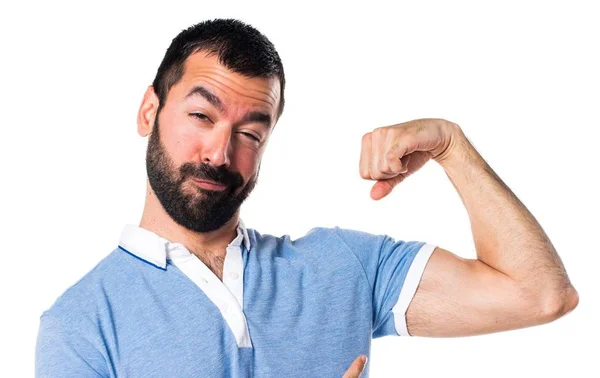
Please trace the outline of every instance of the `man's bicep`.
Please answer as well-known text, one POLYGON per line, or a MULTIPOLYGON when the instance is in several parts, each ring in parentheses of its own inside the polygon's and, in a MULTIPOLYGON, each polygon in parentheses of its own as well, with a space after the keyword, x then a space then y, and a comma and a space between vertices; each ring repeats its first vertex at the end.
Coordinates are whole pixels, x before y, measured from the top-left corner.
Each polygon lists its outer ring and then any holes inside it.
POLYGON ((412 336, 449 337, 477 335, 525 327, 535 323, 528 314, 532 314, 536 304, 519 287, 516 281, 479 260, 462 258, 444 249, 436 247, 426 266, 417 289, 406 312, 407 332, 412 336))

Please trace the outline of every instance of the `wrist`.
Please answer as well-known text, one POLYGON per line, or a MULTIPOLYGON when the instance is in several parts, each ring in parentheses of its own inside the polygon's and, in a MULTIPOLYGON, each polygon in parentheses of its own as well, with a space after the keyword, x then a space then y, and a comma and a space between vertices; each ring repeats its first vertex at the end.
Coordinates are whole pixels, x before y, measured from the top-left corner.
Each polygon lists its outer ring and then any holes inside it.
POLYGON ((477 160, 478 154, 475 149, 461 129, 457 124, 451 122, 447 122, 446 127, 448 134, 449 141, 447 147, 440 153, 431 158, 438 163, 447 171, 453 169, 464 169, 465 164, 470 163, 477 160))
POLYGON ((441 151, 435 151, 435 153, 431 158, 441 165, 450 160, 455 160, 460 151, 457 151, 461 148, 465 148, 462 146, 461 138, 466 138, 458 125, 454 123, 444 120, 443 127, 444 131, 447 136, 448 141, 441 151))
POLYGON ((453 130, 450 143, 444 152, 438 155, 434 160, 438 162, 446 172, 448 174, 454 174, 458 172, 463 172, 467 167, 478 166, 487 164, 481 155, 477 151, 473 145, 457 124, 450 128, 453 130))

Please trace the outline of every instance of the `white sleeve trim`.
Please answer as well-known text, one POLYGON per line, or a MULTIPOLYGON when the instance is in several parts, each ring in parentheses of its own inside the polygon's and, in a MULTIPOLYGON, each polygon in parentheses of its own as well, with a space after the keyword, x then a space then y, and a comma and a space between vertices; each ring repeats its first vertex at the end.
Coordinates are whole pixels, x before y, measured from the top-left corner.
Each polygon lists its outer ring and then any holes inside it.
POLYGON ((408 331, 406 321, 406 311, 415 294, 428 261, 436 246, 436 245, 425 243, 420 249, 414 258, 408 271, 397 302, 393 308, 395 328, 399 336, 411 336, 408 331))

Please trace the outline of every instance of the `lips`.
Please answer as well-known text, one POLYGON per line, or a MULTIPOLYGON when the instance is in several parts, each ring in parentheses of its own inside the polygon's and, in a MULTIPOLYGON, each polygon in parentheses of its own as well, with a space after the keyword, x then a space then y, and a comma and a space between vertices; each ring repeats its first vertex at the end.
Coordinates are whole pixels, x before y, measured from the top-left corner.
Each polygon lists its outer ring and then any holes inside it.
POLYGON ((205 189, 209 190, 222 191, 226 189, 227 187, 226 185, 220 184, 213 181, 202 179, 202 180, 194 178, 192 178, 192 181, 197 185, 205 189))

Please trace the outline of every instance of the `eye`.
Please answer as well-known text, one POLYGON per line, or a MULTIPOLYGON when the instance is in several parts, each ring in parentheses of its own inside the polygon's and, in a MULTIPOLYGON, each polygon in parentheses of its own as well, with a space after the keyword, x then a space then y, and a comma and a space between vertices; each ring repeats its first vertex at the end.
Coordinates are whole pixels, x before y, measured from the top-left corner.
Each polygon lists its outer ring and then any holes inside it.
POLYGON ((261 140, 258 138, 254 135, 250 133, 242 132, 240 133, 246 136, 255 141, 259 142, 261 140))
POLYGON ((204 114, 202 113, 190 113, 190 117, 191 116, 203 121, 207 121, 212 122, 211 119, 204 114))

